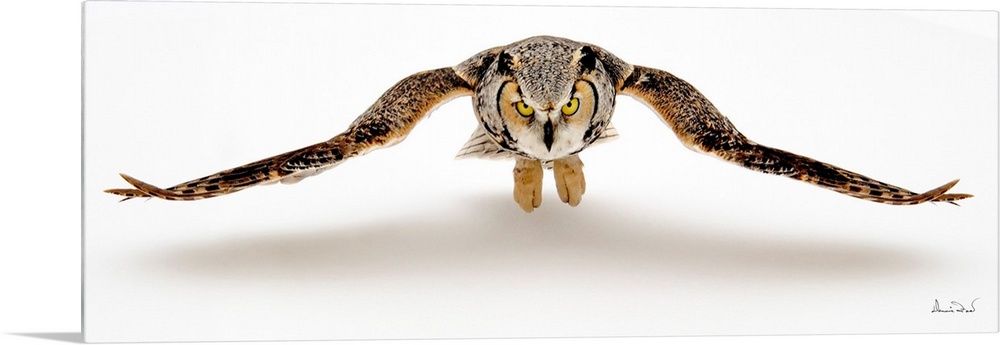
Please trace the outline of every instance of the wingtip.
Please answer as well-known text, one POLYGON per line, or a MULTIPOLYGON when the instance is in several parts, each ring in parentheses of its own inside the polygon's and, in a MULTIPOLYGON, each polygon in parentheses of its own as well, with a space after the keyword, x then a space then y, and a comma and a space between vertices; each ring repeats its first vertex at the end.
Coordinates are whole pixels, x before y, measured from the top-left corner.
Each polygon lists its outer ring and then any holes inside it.
POLYGON ((131 181, 136 180, 135 178, 131 177, 131 176, 124 173, 119 173, 120 177, 121 177, 125 180, 131 183, 131 181))
POLYGON ((154 190, 158 188, 135 178, 123 173, 120 173, 120 176, 124 179, 130 184, 136 188, 148 194, 147 190, 154 190))
POLYGON ((114 195, 125 197, 122 199, 118 201, 120 202, 141 197, 149 197, 146 193, 140 190, 136 189, 107 189, 102 192, 114 195))
POLYGON ((958 206, 960 206, 956 201, 972 198, 975 195, 962 193, 958 193, 944 194, 960 181, 960 179, 956 179, 931 191, 935 191, 942 193, 929 201, 936 202, 944 202, 958 206))
POLYGON ((939 189, 948 190, 950 189, 957 184, 960 180, 961 179, 955 179, 945 184, 938 188, 939 189))
POLYGON ((152 196, 151 194, 143 189, 143 186, 149 186, 149 185, 124 173, 120 173, 118 174, 136 189, 121 188, 123 189, 106 189, 102 191, 105 193, 125 197, 118 202, 122 202, 136 198, 147 198, 152 196))

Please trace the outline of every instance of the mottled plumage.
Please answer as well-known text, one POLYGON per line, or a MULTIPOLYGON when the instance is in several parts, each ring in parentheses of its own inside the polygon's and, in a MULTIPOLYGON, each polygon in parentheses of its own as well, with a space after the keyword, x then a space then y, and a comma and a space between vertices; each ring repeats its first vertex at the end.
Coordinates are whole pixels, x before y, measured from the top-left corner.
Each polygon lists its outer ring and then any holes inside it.
POLYGON ((516 160, 514 172, 514 199, 527 213, 541 205, 541 180, 545 166, 553 170, 559 195, 562 201, 574 206, 579 203, 586 188, 579 152, 593 144, 618 136, 611 124, 617 94, 629 95, 650 107, 672 129, 683 144, 692 149, 759 172, 790 177, 857 198, 888 204, 905 205, 927 202, 955 202, 973 195, 946 193, 958 179, 924 193, 917 193, 806 157, 758 144, 746 138, 693 86, 665 71, 629 64, 597 46, 552 36, 537 36, 481 52, 454 67, 437 69, 411 75, 389 89, 342 133, 324 142, 162 189, 122 174, 133 189, 110 189, 105 191, 125 198, 154 197, 171 200, 196 200, 234 192, 257 185, 277 182, 294 183, 327 170, 346 160, 402 141, 418 121, 438 106, 456 97, 470 95, 480 125, 459 152, 458 157, 511 158, 516 160))

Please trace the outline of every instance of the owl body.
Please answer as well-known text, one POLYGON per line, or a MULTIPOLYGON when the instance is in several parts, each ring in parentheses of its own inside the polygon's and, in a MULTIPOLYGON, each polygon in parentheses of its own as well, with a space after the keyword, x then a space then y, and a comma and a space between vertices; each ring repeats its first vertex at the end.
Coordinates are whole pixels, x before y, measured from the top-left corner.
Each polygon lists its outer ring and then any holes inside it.
POLYGON ((954 202, 972 195, 947 193, 957 180, 923 193, 917 193, 803 156, 759 144, 748 139, 701 93, 685 81, 665 71, 631 64, 595 45, 552 36, 536 36, 480 52, 455 66, 420 72, 405 78, 391 87, 344 131, 329 140, 189 181, 164 189, 121 174, 134 188, 105 190, 126 199, 153 197, 171 200, 196 200, 227 194, 258 185, 276 182, 294 183, 337 166, 345 160, 400 143, 419 121, 438 106, 457 97, 470 96, 479 125, 457 156, 514 159, 514 200, 527 213, 540 206, 543 166, 552 168, 560 200, 573 206, 579 204, 586 187, 579 153, 591 145, 618 136, 611 122, 618 95, 628 95, 645 104, 663 120, 685 146, 755 171, 788 177, 861 199, 895 205, 907 205, 928 202, 954 202))

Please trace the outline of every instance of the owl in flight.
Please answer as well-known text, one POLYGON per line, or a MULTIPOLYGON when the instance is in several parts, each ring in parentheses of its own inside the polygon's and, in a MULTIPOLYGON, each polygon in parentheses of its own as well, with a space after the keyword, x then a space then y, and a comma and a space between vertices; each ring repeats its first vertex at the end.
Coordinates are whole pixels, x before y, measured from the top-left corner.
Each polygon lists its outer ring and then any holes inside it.
POLYGON ((471 96, 475 114, 480 124, 458 155, 462 157, 510 158, 516 161, 514 171, 514 200, 527 213, 540 206, 543 168, 552 168, 560 200, 572 206, 578 205, 586 187, 579 153, 591 145, 617 136, 611 121, 617 94, 629 95, 651 108, 688 148, 763 173, 786 176, 854 197, 894 205, 908 205, 926 202, 955 202, 973 195, 946 193, 958 179, 923 193, 917 193, 803 156, 758 144, 744 136, 693 86, 666 71, 629 64, 598 46, 557 37, 537 36, 480 52, 456 66, 420 72, 405 78, 390 88, 343 132, 326 141, 166 188, 160 188, 121 173, 133 189, 110 189, 105 191, 128 199, 153 197, 171 200, 197 200, 236 192, 249 187, 276 182, 294 183, 332 168, 353 157, 396 144, 403 140, 418 122, 440 105, 460 96, 471 96))

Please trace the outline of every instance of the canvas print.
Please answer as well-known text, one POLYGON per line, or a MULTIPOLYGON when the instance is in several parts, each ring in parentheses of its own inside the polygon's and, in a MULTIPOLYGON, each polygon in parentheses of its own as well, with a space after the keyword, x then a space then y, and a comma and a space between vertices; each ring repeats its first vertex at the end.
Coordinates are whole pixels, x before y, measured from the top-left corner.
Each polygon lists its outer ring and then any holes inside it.
POLYGON ((98 2, 86 2, 84 55, 85 337, 89 341, 291 340, 955 332, 997 331, 997 253, 997 19, 990 12, 954 12, 583 7, 476 6, 98 2))

